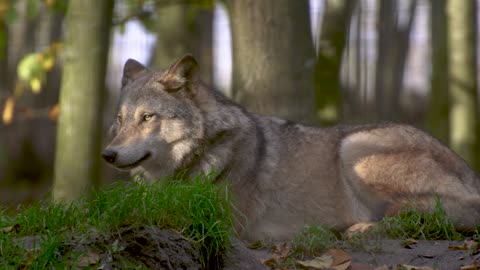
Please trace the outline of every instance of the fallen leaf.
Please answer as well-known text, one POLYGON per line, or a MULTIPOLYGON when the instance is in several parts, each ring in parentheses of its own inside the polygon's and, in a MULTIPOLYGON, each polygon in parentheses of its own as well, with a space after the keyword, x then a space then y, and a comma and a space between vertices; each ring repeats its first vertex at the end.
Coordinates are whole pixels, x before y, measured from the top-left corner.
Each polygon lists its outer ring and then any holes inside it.
POLYGON ((333 260, 332 266, 335 266, 344 264, 351 261, 351 257, 349 254, 344 251, 340 249, 332 249, 328 251, 323 255, 327 255, 332 256, 333 260))
POLYGON ((403 264, 401 269, 410 270, 436 270, 436 269, 429 266, 415 266, 411 265, 403 264))
POLYGON ((464 244, 460 246, 461 245, 450 245, 449 244, 448 249, 453 250, 468 250, 468 246, 464 243, 464 244))
POLYGON ((320 257, 316 257, 312 260, 304 261, 297 261, 297 264, 303 267, 308 268, 319 269, 323 269, 330 268, 332 265, 334 261, 333 257, 330 255, 324 255, 320 257))
POLYGON ((479 242, 474 240, 468 239, 464 241, 464 243, 467 247, 470 250, 477 251, 479 248, 478 243, 479 242))
POLYGON ((286 243, 283 243, 275 245, 272 248, 272 252, 274 253, 274 257, 278 258, 283 260, 287 258, 290 253, 290 246, 286 243))
POLYGON ((351 226, 345 231, 348 239, 354 236, 355 234, 364 233, 366 232, 377 225, 377 223, 373 222, 361 222, 363 223, 358 223, 351 226))
POLYGON ((351 261, 349 260, 350 261, 346 261, 340 264, 333 266, 333 269, 338 270, 346 270, 351 268, 351 261))
POLYGON ((277 259, 273 257, 262 261, 263 264, 268 266, 273 269, 275 269, 277 263, 277 259))
POLYGON ((409 249, 411 249, 415 246, 414 245, 418 244, 418 241, 414 239, 410 238, 407 239, 401 243, 402 247, 409 249))
POLYGON ((20 226, 17 222, 17 224, 15 224, 12 226, 6 227, 2 229, 3 233, 9 233, 13 231, 14 229, 16 233, 17 232, 18 232, 20 228, 20 226))
POLYGON ((480 269, 480 265, 475 261, 475 263, 474 261, 472 265, 469 265, 463 266, 459 269, 464 270, 476 270, 480 269))
POLYGON ((87 253, 80 257, 79 262, 78 260, 77 266, 82 267, 86 267, 90 266, 95 265, 100 261, 100 256, 97 252, 90 250, 88 250, 87 253))

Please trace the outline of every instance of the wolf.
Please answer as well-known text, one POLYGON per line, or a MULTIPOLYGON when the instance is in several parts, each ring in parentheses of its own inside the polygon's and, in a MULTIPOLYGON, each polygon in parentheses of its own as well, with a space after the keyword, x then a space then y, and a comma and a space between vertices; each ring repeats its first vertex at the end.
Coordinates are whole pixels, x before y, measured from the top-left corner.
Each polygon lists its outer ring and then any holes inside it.
POLYGON ((449 217, 458 228, 471 228, 480 223, 480 179, 462 158, 431 136, 412 126, 391 123, 321 127, 313 127, 270 116, 264 116, 249 112, 219 92, 206 86, 198 77, 199 67, 196 59, 188 53, 164 71, 152 71, 135 60, 129 59, 124 66, 120 99, 115 120, 111 128, 112 140, 102 152, 103 158, 118 169, 142 171, 148 179, 159 179, 184 170, 192 175, 214 171, 218 173, 217 183, 228 182, 235 206, 244 218, 237 227, 238 234, 246 241, 263 240, 288 240, 305 224, 319 224, 342 230, 353 225, 377 221, 387 215, 393 215, 408 206, 424 212, 432 210, 438 197, 449 217))

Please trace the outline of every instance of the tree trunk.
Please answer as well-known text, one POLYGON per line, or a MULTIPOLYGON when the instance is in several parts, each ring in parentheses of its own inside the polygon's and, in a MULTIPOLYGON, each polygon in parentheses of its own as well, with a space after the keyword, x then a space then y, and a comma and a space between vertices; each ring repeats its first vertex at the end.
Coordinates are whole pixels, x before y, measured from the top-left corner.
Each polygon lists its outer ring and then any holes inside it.
POLYGON ((227 2, 229 9, 232 28, 233 68, 233 97, 250 110, 270 115, 276 115, 293 120, 306 121, 313 121, 315 114, 314 77, 315 55, 311 38, 308 0, 262 0, 244 0, 240 1, 232 0, 227 2))
POLYGON ((321 123, 332 124, 340 119, 341 109, 341 88, 340 81, 341 63, 342 57, 347 40, 346 38, 348 31, 355 4, 352 0, 327 0, 325 4, 322 22, 322 26, 319 29, 317 45, 318 47, 318 58, 315 70, 316 103, 319 110, 321 112, 319 116, 321 123))
POLYGON ((480 169, 479 158, 479 146, 478 137, 480 133, 478 114, 478 107, 476 74, 476 28, 477 24, 476 9, 476 0, 466 0, 462 1, 454 0, 448 0, 447 2, 449 67, 448 71, 450 100, 450 143, 451 147, 476 169, 480 169))
POLYGON ((193 3, 182 4, 174 1, 170 2, 157 8, 156 32, 158 37, 153 58, 152 66, 159 68, 166 68, 184 54, 191 53, 197 58, 200 63, 200 78, 211 85, 213 81, 213 0, 202 1, 202 5, 193 3))
POLYGON ((378 49, 375 84, 376 112, 379 119, 386 120, 400 120, 399 96, 403 83, 403 76, 409 47, 410 35, 416 8, 416 0, 409 0, 409 11, 408 13, 409 19, 406 25, 402 27, 399 23, 398 1, 394 0, 380 0, 379 20, 378 24, 379 28, 378 49))
POLYGON ((104 92, 105 75, 114 0, 97 1, 93 0, 71 0, 69 6, 67 17, 62 84, 61 83, 60 106, 61 113, 58 120, 57 139, 53 196, 55 200, 69 201, 79 196, 92 185, 97 185, 99 180, 100 150, 102 118, 102 104, 104 92))
POLYGON ((431 34, 431 62, 432 68, 429 111, 427 115, 427 121, 426 125, 429 132, 445 144, 449 143, 449 109, 448 86, 448 65, 447 42, 447 31, 446 0, 431 0, 430 24, 431 34))

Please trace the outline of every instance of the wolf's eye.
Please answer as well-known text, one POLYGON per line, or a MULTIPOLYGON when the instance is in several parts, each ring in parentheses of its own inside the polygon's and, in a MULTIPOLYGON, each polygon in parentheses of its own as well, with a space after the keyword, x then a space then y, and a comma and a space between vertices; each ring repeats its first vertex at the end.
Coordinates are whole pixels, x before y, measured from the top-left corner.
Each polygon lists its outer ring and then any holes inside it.
POLYGON ((117 120, 120 124, 122 122, 123 118, 121 114, 118 114, 117 116, 117 120))
POLYGON ((151 120, 153 117, 153 115, 151 114, 145 114, 147 113, 143 114, 142 119, 144 122, 151 120))

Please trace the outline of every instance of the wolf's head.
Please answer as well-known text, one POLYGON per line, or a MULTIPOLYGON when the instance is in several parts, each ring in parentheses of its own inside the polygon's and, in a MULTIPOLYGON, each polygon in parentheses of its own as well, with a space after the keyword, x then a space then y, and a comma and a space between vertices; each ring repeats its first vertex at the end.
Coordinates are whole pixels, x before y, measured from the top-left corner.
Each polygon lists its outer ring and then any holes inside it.
POLYGON ((129 170, 139 166, 149 173, 150 177, 157 178, 170 174, 182 165, 189 161, 204 133, 202 114, 195 102, 197 93, 195 85, 197 78, 197 62, 193 56, 185 55, 164 72, 151 71, 136 61, 131 59, 125 63, 123 73, 121 95, 117 110, 116 118, 110 130, 112 141, 102 152, 103 158, 118 169, 129 170))

